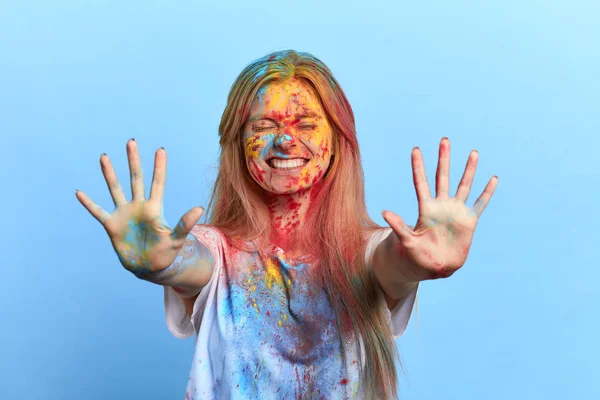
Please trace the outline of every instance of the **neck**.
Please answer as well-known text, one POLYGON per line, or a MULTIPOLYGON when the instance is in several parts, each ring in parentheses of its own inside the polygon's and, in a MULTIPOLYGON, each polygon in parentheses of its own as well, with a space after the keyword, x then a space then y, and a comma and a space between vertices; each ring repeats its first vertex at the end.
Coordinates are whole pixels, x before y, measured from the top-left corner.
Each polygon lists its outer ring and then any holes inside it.
POLYGON ((319 188, 312 187, 308 189, 296 193, 284 194, 268 194, 267 203, 269 210, 271 226, 271 232, 270 239, 271 243, 281 248, 287 254, 291 256, 300 251, 296 238, 299 232, 303 229, 305 217, 308 212, 315 212, 311 206, 311 201, 319 188))

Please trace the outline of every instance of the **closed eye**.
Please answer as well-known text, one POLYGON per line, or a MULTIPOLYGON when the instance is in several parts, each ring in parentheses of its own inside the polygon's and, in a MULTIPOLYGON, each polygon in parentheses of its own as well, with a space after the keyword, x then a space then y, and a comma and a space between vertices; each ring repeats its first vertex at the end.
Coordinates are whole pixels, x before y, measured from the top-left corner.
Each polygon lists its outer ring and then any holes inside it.
POLYGON ((308 129, 306 130, 314 129, 318 126, 314 124, 302 124, 297 126, 298 129, 308 129))
POLYGON ((257 132, 272 130, 277 129, 276 127, 270 126, 253 126, 253 130, 257 132))

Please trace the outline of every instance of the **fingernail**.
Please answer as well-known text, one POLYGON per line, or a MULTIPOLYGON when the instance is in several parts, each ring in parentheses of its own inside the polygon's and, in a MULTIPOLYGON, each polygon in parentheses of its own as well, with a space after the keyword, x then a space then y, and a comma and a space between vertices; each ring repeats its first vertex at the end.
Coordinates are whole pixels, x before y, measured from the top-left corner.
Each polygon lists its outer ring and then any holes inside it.
POLYGON ((164 147, 160 147, 159 149, 164 149, 162 150, 166 149, 164 147))
POLYGON ((135 138, 131 138, 130 141, 135 141, 135 138))
POLYGON ((77 189, 76 188, 75 193, 78 193, 79 191, 79 189, 77 189))

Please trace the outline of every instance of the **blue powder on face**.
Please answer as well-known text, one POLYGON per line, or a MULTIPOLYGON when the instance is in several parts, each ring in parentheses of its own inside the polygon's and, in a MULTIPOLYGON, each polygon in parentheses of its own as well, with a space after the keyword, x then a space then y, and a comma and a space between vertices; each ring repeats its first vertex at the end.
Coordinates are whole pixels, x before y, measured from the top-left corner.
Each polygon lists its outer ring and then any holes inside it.
POLYGON ((263 103, 263 97, 267 89, 267 86, 264 86, 260 88, 257 94, 257 97, 258 103, 262 105, 263 103))
POLYGON ((265 145, 261 151, 261 156, 263 159, 267 157, 269 151, 273 146, 273 144, 276 138, 276 135, 272 133, 263 136, 263 140, 265 141, 265 145))

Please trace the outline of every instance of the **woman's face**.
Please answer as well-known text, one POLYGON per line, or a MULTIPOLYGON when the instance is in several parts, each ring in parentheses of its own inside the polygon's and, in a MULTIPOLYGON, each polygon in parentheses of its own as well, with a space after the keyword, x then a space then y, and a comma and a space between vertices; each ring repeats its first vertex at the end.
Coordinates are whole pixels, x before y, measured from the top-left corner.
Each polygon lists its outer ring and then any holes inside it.
POLYGON ((318 96, 309 84, 293 78, 268 84, 261 88, 252 104, 247 122, 244 127, 245 158, 248 169, 254 180, 263 188, 269 192, 276 194, 294 193, 309 188, 321 180, 328 168, 332 154, 332 129, 323 110, 318 96))

